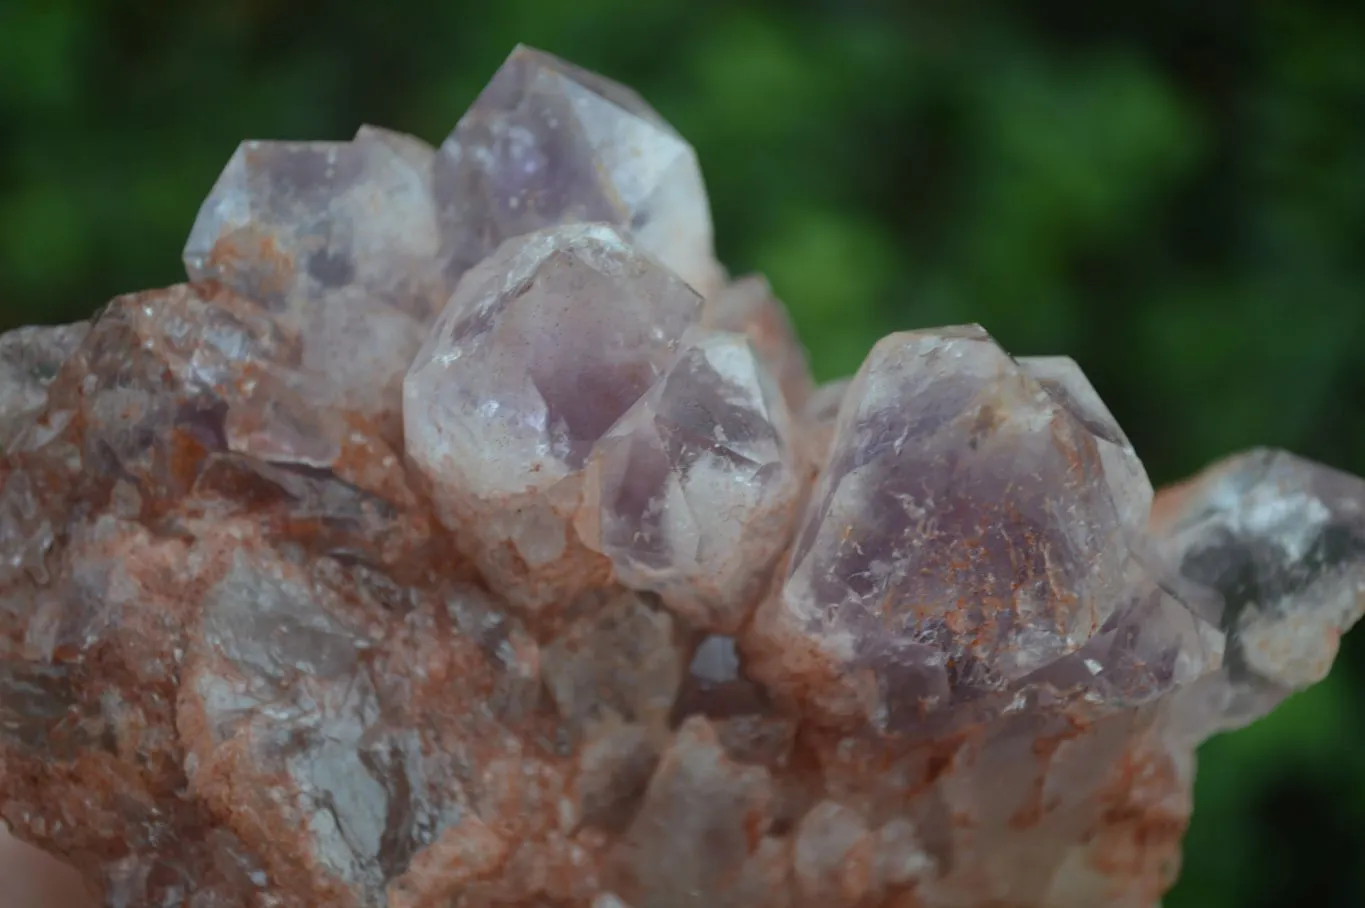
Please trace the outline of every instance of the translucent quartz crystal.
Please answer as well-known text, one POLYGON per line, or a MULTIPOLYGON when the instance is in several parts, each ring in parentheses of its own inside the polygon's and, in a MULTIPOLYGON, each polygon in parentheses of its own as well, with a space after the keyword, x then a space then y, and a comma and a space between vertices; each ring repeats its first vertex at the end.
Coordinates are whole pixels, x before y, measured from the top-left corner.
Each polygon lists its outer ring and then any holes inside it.
POLYGON ((884 728, 903 727, 965 695, 996 691, 1082 646, 1108 619, 1124 596, 1129 564, 1125 535, 1137 529, 1115 499, 1113 484, 1129 481, 1147 490, 1145 475, 1111 477, 1101 445, 1113 444, 1097 417, 1063 403, 975 326, 893 335, 877 344, 845 395, 828 460, 802 521, 780 591, 761 611, 754 646, 764 657, 763 678, 771 683, 806 683, 811 659, 829 666, 831 690, 818 695, 833 714, 860 713, 884 728))
POLYGON ((441 264, 441 239, 432 187, 433 149, 413 137, 365 126, 351 142, 244 142, 232 156, 200 211, 184 249, 184 262, 191 281, 217 281, 278 314, 281 325, 302 336, 302 364, 314 378, 312 395, 336 394, 335 404, 380 418, 396 417, 398 385, 427 325, 450 293, 441 264))
POLYGON ((528 607, 542 607, 589 585, 605 569, 605 559, 585 549, 572 531, 571 522, 581 500, 582 470, 594 445, 672 365, 682 333, 698 318, 701 300, 679 277, 633 247, 615 230, 604 225, 569 225, 511 240, 465 276, 410 370, 403 389, 407 453, 430 480, 440 519, 458 535, 490 581, 528 607))
POLYGON ((598 443, 587 467, 587 500, 577 526, 586 543, 609 556, 620 583, 655 592, 696 626, 733 632, 745 618, 788 538, 803 479, 792 447, 794 427, 781 394, 743 335, 699 330, 685 336, 679 356, 664 376, 632 406, 598 443))
POLYGON ((632 90, 552 56, 523 46, 514 50, 441 147, 436 164, 436 189, 453 254, 451 274, 459 274, 493 251, 504 240, 557 224, 601 222, 630 233, 638 247, 670 267, 703 295, 718 288, 724 276, 714 258, 709 206, 696 156, 690 145, 632 90))
POLYGON ((742 333, 746 335, 769 372, 775 377, 790 409, 797 414, 804 408, 813 388, 805 351, 785 306, 776 298, 768 281, 760 275, 747 275, 728 285, 707 300, 703 313, 703 324, 713 329, 742 333))
POLYGON ((1252 720, 1327 673, 1341 635, 1365 613, 1365 481, 1279 451, 1241 453, 1155 498, 1130 444, 1073 360, 1010 357, 976 326, 896 334, 878 344, 854 378, 813 388, 783 310, 761 279, 745 278, 702 300, 711 247, 693 153, 633 93, 534 51, 518 49, 438 156, 412 139, 367 128, 352 143, 248 143, 231 162, 197 222, 186 256, 195 282, 116 298, 88 323, 0 335, 0 830, 62 859, 94 908, 1155 908, 1177 870, 1200 740, 1252 720))
POLYGON ((1268 712, 1288 694, 1323 680, 1335 657, 1340 636, 1365 613, 1365 481, 1280 451, 1256 450, 1220 462, 1183 487, 1172 490, 1152 521, 1160 548, 1185 581, 1210 592, 1221 605, 1220 624, 1229 632, 1224 672, 1201 686, 1190 700, 1199 713, 1190 718, 1201 735, 1223 724, 1237 727, 1268 712))
POLYGON ((1042 357, 1022 357, 1018 359, 1020 366, 1046 389, 1054 400, 1085 426, 1095 441, 1103 466, 1103 471, 1124 525, 1137 526, 1144 522, 1152 504, 1153 491, 1141 463, 1124 433, 1076 362, 1065 355, 1042 357))

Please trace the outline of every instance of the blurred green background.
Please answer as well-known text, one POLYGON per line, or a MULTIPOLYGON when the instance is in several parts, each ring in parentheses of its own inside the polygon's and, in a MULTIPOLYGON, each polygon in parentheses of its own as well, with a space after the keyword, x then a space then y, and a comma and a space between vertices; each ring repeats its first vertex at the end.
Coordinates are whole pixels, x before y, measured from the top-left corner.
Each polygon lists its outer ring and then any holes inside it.
MULTIPOLYGON (((979 320, 1016 354, 1068 353, 1077 357, 1130 433, 1157 483, 1171 481, 1236 448, 1271 443, 1365 474, 1365 55, 1365 2, 1139 1, 998 3, 849 0, 486 0, 480 3, 283 0, 178 3, 167 0, 0 0, 0 327, 80 318, 116 293, 179 280, 178 251, 200 200, 240 138, 347 138, 361 121, 383 124, 439 141, 517 40, 540 46, 638 87, 698 148, 712 195, 721 254, 735 271, 763 270, 792 307, 822 378, 851 372, 876 336, 897 328, 979 320)), ((1331 679, 1252 729, 1206 745, 1183 875, 1166 908, 1365 907, 1365 636, 1353 635, 1331 679)))

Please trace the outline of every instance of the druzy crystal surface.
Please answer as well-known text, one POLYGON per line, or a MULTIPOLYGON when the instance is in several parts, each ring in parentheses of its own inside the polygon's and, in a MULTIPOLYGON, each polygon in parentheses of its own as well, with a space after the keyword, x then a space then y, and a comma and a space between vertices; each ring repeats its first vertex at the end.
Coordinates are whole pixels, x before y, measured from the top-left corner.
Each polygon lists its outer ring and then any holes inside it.
POLYGON ((440 148, 368 126, 349 142, 245 142, 205 201, 184 252, 190 283, 115 298, 88 323, 0 335, 0 817, 15 837, 61 859, 89 904, 123 908, 1153 908, 1176 874, 1199 741, 1253 720, 1328 672, 1339 638, 1365 610, 1365 481, 1280 451, 1240 453, 1156 498, 1131 443, 1072 359, 1012 357, 977 325, 904 332, 881 340, 854 377, 816 386, 786 310, 761 276, 726 282, 711 252, 710 218, 693 150, 635 93, 539 52, 518 48, 440 148))

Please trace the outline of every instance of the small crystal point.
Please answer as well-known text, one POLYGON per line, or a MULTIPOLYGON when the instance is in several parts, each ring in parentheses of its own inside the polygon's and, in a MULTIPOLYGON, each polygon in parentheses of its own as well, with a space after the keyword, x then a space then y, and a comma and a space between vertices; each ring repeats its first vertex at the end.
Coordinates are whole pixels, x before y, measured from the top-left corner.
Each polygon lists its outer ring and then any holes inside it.
MULTIPOLYGON (((751 642, 763 681, 806 684, 812 657, 838 679, 827 707, 836 714, 862 712, 883 728, 900 726, 961 696, 995 690, 1080 647, 1104 623, 1121 597, 1127 560, 1124 519, 1113 489, 1126 478, 1112 476, 1092 426, 1064 405, 977 326, 892 335, 877 344, 845 394, 828 460, 803 518, 780 592, 762 607, 751 642)), ((1141 474, 1125 481, 1146 484, 1141 474)))
POLYGON ((594 445, 665 372, 676 357, 679 338, 697 318, 702 300, 676 275, 628 243, 616 230, 604 225, 568 225, 511 240, 465 276, 408 374, 404 388, 407 453, 432 482, 439 514, 450 528, 467 536, 466 543, 485 570, 537 602, 560 598, 586 579, 586 572, 597 571, 602 557, 581 551, 568 524, 578 506, 582 470, 594 445))
POLYGON ((504 240, 562 223, 606 222, 630 233, 638 247, 678 272, 697 291, 706 295, 718 286, 722 276, 714 257, 709 206, 696 156, 690 145, 632 90, 545 53, 521 45, 515 49, 441 147, 436 164, 436 189, 452 253, 450 271, 454 277, 492 252, 504 240))
POLYGON ((216 280, 274 310, 291 312, 326 303, 338 293, 353 288, 366 296, 421 320, 432 316, 443 302, 443 286, 433 284, 432 267, 440 248, 430 184, 433 151, 413 137, 366 126, 349 142, 247 141, 236 150, 200 210, 184 250, 185 267, 192 281, 216 280))
POLYGON ((684 338, 682 351, 665 376, 633 406, 597 445, 589 468, 590 486, 597 500, 588 500, 585 541, 611 558, 619 580, 630 587, 653 591, 698 627, 733 632, 745 618, 789 536, 804 477, 792 445, 794 427, 781 392, 743 335, 697 329, 684 338))
MULTIPOLYGON (((1322 680, 1335 658, 1340 637, 1365 614, 1365 480, 1278 450, 1255 450, 1220 461, 1187 484, 1164 495, 1152 521, 1158 548, 1184 581, 1210 593, 1221 610, 1220 622, 1229 632, 1225 672, 1219 685, 1229 722, 1240 726, 1269 710, 1287 694, 1322 680)), ((1222 724, 1216 717, 1204 717, 1215 729, 1222 724)))
POLYGON ((441 267, 441 243, 431 185, 432 149, 413 137, 366 126, 349 142, 245 142, 237 149, 201 209, 183 253, 190 280, 218 282, 274 312, 283 326, 302 337, 304 369, 316 397, 396 426, 400 378, 421 342, 421 331, 443 304, 448 290, 441 267))

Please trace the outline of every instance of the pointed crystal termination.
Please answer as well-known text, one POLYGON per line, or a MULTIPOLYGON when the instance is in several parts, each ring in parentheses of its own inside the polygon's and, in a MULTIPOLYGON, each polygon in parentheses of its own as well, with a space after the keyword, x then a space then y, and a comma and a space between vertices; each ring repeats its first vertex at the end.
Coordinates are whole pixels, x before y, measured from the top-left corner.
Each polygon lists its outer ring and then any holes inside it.
POLYGON ((1267 713, 1287 695, 1322 680, 1333 662, 1341 635, 1365 615, 1365 480, 1279 450, 1255 450, 1223 460, 1182 486, 1164 492, 1153 515, 1152 528, 1160 550, 1185 581, 1209 592, 1217 600, 1228 639, 1224 671, 1203 686, 1191 720, 1200 738, 1220 728, 1241 726, 1267 713))
POLYGON ((441 243, 431 182, 433 150, 416 138, 366 126, 349 142, 245 142, 236 150, 200 211, 184 249, 184 263, 192 281, 217 281, 277 314, 282 325, 303 337, 303 369, 312 376, 318 397, 396 426, 400 379, 422 340, 422 331, 442 306, 449 291, 441 266, 441 243))
POLYGON ((582 470, 594 445, 672 364, 683 332, 697 320, 702 300, 679 277, 630 245, 616 230, 604 225, 569 225, 511 240, 464 277, 405 380, 404 401, 407 452, 432 484, 438 513, 492 582, 528 608, 562 601, 606 570, 605 558, 584 548, 570 526, 581 499, 582 470))
POLYGON ((1076 361, 1066 356, 1019 357, 1018 363, 1049 392, 1053 398, 1089 431, 1094 438, 1104 465, 1104 472, 1125 525, 1135 527, 1146 521, 1152 505, 1153 491, 1142 464, 1128 439, 1076 361))
POLYGON ((515 49, 442 146, 436 161, 436 190, 452 252, 450 271, 453 278, 492 252, 504 240, 558 224, 600 222, 628 231, 640 248, 672 268, 703 296, 718 288, 724 276, 714 257, 709 205, 696 156, 690 145, 632 90, 545 53, 521 45, 515 49))
POLYGON ((724 632, 736 631, 755 601, 787 541, 802 485, 802 473, 792 447, 793 425, 781 392, 743 335, 695 329, 683 341, 684 349, 667 374, 645 394, 599 442, 588 465, 586 503, 577 525, 583 540, 612 559, 618 581, 634 588, 652 591, 697 627, 724 632))
POLYGON ((966 696, 997 691, 1081 646, 1103 625, 1123 596, 1128 560, 1124 512, 1115 501, 1114 484, 1122 481, 1146 489, 1146 476, 1112 477, 1091 421, 1063 404, 1004 352, 977 326, 892 335, 877 344, 845 395, 828 461, 807 507, 780 591, 762 606, 747 643, 761 681, 809 694, 832 719, 867 718, 886 731, 901 728, 966 696))
POLYGON ((733 282, 707 300, 702 319, 705 326, 719 330, 746 334, 764 364, 776 379, 792 413, 800 413, 814 389, 805 351, 785 306, 774 294, 768 281, 760 275, 749 275, 733 282))

